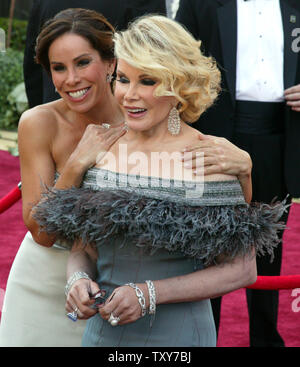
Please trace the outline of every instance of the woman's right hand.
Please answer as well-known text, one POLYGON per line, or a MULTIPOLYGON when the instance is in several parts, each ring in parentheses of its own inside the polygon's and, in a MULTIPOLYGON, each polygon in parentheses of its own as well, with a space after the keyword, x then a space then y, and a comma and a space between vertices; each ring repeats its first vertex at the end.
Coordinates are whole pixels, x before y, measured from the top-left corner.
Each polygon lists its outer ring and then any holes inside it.
POLYGON ((97 283, 89 279, 82 278, 76 281, 72 286, 68 293, 66 301, 65 308, 67 312, 72 312, 77 310, 78 315, 78 319, 87 319, 93 316, 98 312, 98 308, 91 308, 95 301, 91 295, 94 295, 101 291, 97 283))
POLYGON ((56 189, 63 189, 72 186, 80 186, 84 175, 88 169, 92 167, 102 159, 110 148, 120 137, 126 133, 127 129, 124 123, 113 126, 108 129, 100 125, 93 124, 89 124, 86 128, 79 142, 65 164, 55 185, 56 189))
POLYGON ((77 146, 71 155, 69 159, 73 164, 78 164, 80 168, 84 171, 93 166, 100 161, 110 148, 121 136, 125 134, 127 130, 125 125, 126 124, 122 123, 117 125, 111 125, 108 129, 100 125, 93 124, 89 124, 86 129, 82 137, 77 146))

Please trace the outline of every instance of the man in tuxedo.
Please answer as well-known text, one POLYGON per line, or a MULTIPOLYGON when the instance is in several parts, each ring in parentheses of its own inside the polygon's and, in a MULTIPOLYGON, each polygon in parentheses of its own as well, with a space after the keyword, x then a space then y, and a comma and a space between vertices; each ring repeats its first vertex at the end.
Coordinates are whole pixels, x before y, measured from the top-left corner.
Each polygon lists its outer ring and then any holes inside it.
MULTIPOLYGON (((253 164, 252 174, 253 190, 253 201, 270 203, 275 196, 282 201, 288 193, 293 197, 300 197, 300 143, 300 53, 295 46, 295 29, 300 28, 300 3, 296 0, 181 0, 175 19, 183 24, 196 38, 201 40, 204 53, 215 57, 222 74, 222 93, 214 105, 194 125, 203 133, 225 137, 250 154, 253 164)), ((247 290, 247 296, 250 326, 250 346, 284 346, 284 342, 277 330, 278 291, 247 290)), ((275 252, 275 259, 271 264, 269 255, 257 258, 258 275, 280 275, 282 247, 280 243, 275 252)), ((212 301, 217 330, 219 325, 220 306, 221 302, 220 298, 212 301)), ((287 212, 283 219, 287 220, 287 212)))
POLYGON ((125 29, 130 21, 139 16, 149 13, 157 13, 166 15, 166 6, 165 1, 159 0, 72 0, 35 0, 29 18, 26 43, 24 57, 24 76, 26 92, 28 99, 29 107, 31 108, 37 105, 51 101, 61 97, 56 93, 51 79, 42 68, 42 67, 34 62, 35 49, 35 41, 44 22, 62 10, 69 8, 84 8, 94 10, 104 15, 117 30, 125 29))

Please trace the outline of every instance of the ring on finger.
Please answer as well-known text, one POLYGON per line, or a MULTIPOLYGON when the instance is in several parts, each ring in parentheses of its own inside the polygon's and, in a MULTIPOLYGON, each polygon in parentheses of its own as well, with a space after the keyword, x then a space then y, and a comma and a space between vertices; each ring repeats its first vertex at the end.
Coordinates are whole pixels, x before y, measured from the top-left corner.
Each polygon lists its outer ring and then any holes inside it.
POLYGON ((109 318, 108 321, 111 325, 112 326, 117 326, 120 321, 120 317, 116 317, 112 314, 114 313, 111 313, 109 318))
POLYGON ((78 307, 74 307, 76 308, 71 312, 67 313, 67 317, 68 317, 74 322, 76 322, 78 317, 78 307))
POLYGON ((107 123, 102 123, 102 125, 101 126, 106 129, 109 129, 111 125, 107 123))

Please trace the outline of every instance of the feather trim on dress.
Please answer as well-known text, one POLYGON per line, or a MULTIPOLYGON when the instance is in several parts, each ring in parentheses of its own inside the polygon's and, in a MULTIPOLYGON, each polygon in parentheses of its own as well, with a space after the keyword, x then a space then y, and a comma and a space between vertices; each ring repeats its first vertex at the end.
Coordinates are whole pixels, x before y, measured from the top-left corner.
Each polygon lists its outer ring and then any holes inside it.
POLYGON ((181 251, 184 255, 200 259, 206 265, 214 263, 219 255, 223 255, 232 260, 235 256, 251 254, 254 247, 257 255, 273 254, 273 250, 279 242, 277 232, 285 228, 280 219, 286 208, 285 202, 279 202, 268 205, 262 203, 230 205, 204 206, 194 206, 164 199, 156 199, 123 190, 109 190, 101 191, 88 188, 71 188, 63 190, 49 189, 44 195, 42 200, 34 209, 34 217, 44 231, 62 241, 67 242, 71 247, 75 240, 80 240, 85 244, 92 244, 99 246, 109 242, 112 236, 124 236, 123 246, 128 241, 135 241, 136 245, 152 253, 161 248, 171 251, 181 251))

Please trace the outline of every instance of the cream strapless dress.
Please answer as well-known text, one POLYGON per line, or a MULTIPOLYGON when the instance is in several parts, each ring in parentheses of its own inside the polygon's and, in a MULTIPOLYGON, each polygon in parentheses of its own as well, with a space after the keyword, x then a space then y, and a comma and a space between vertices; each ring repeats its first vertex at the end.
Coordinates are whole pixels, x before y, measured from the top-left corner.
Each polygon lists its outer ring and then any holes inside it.
POLYGON ((28 231, 23 240, 13 263, 8 279, 2 312, 0 327, 0 347, 76 347, 81 345, 82 335, 85 328, 86 320, 80 320, 73 322, 66 316, 64 288, 66 281, 66 265, 69 251, 57 245, 50 248, 44 247, 36 243, 28 231))

